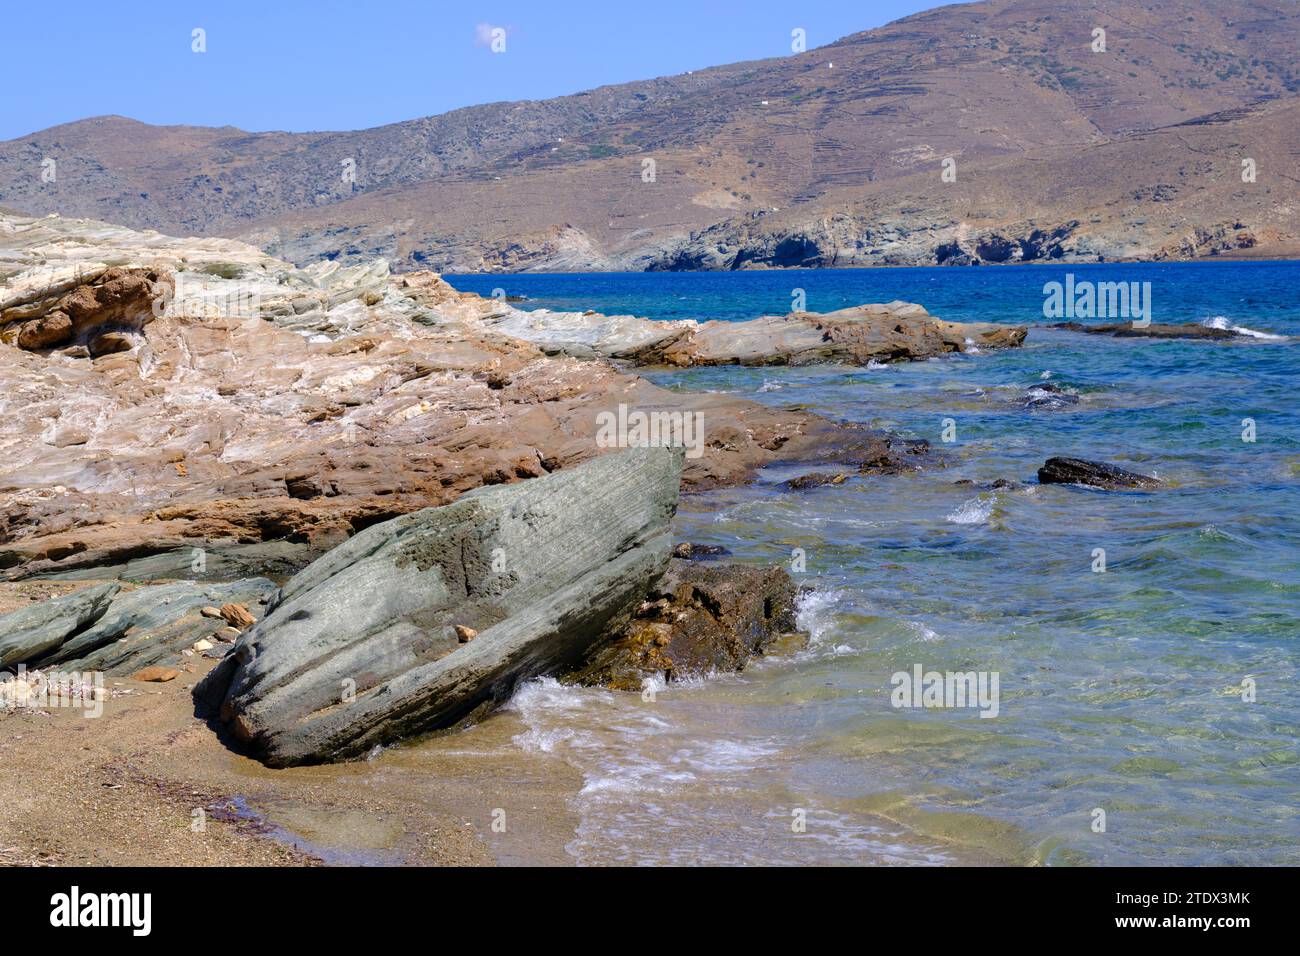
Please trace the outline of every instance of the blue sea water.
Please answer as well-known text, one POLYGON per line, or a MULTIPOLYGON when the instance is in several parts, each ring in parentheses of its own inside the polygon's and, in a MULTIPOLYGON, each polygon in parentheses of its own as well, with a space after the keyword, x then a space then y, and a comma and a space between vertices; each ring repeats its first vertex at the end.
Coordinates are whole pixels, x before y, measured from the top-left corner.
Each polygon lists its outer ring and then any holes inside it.
POLYGON ((1043 286, 1072 272, 1078 280, 1150 282, 1153 322, 1215 323, 1261 334, 1230 342, 1120 339, 1033 327, 1024 347, 884 367, 728 368, 651 372, 667 388, 724 392, 780 407, 796 406, 932 441, 949 464, 916 475, 863 477, 808 493, 785 492, 779 483, 807 467, 771 467, 751 485, 683 497, 677 539, 726 545, 742 561, 790 564, 793 548, 805 552, 803 623, 813 634, 809 647, 728 677, 662 689, 654 701, 542 683, 521 694, 515 709, 585 774, 580 827, 569 850, 585 862, 1043 862, 1051 864, 1300 864, 1300 263, 1213 262, 966 268, 448 277, 460 290, 528 296, 523 306, 642 315, 657 319, 739 320, 786 311, 801 288, 809 311, 903 298, 949 320, 1043 325, 1043 286), (891 676, 920 664, 925 670, 997 672, 1000 714, 984 720, 972 709, 897 709, 891 705, 891 676), (1107 460, 1167 480, 1157 492, 1110 492, 1036 484, 1035 471, 1052 454, 1107 460), (1030 410, 1016 400, 1045 380, 1078 395, 1077 405, 1030 410), (949 419, 957 440, 941 441, 949 419), (988 488, 999 477, 1017 486, 988 488))

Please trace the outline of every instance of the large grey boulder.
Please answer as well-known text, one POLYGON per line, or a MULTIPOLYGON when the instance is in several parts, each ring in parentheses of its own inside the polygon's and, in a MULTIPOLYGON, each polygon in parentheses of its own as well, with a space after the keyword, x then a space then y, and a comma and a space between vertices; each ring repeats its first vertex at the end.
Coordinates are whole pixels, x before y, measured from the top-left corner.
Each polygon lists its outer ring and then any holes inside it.
POLYGON ((641 448, 615 453, 538 479, 476 490, 450 505, 402 516, 360 532, 288 581, 270 612, 194 690, 200 712, 213 713, 267 765, 282 766, 351 758, 405 736, 454 724, 508 698, 519 681, 564 670, 625 624, 667 563, 683 458, 681 449, 641 448))
POLYGON ((0 615, 0 669, 32 661, 59 647, 71 637, 101 617, 120 588, 115 582, 85 588, 67 595, 0 615))

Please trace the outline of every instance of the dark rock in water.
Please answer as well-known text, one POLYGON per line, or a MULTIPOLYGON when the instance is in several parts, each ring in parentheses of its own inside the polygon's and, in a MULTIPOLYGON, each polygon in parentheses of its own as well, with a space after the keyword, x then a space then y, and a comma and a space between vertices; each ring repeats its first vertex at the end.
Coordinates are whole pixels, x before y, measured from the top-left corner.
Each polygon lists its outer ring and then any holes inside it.
POLYGON ((1031 410, 1052 410, 1077 405, 1080 400, 1078 395, 1064 390, 1059 386, 1048 383, 1033 386, 1022 396, 1015 401, 1017 406, 1031 410))
POLYGON ((994 490, 1015 490, 1022 487, 1020 482, 1009 479, 1000 478, 991 483, 990 488, 994 490))
POLYGON ((1073 321, 1053 324, 1048 327, 1090 334, 1110 335, 1116 337, 1175 339, 1224 340, 1243 338, 1240 334, 1228 329, 1214 328, 1197 324, 1167 324, 1155 323, 1145 326, 1135 326, 1131 323, 1115 323, 1088 325, 1073 321))
POLYGON ((621 690, 640 690, 646 678, 661 677, 667 680, 743 669, 753 655, 762 654, 775 640, 796 630, 795 615, 796 585, 783 568, 728 565, 702 565, 675 560, 653 589, 622 637, 595 650, 575 671, 562 678, 567 682, 601 686, 621 690))
POLYGON ((930 442, 919 439, 903 439, 892 436, 858 462, 859 473, 870 474, 897 474, 921 469, 931 454, 930 442))
POLYGON ((119 584, 111 583, 85 588, 67 595, 0 615, 0 668, 28 663, 49 654, 103 615, 120 588, 119 584))
POLYGON ((193 691, 199 711, 215 715, 268 766, 284 766, 352 758, 400 738, 453 725, 508 699, 518 682, 572 668, 594 646, 620 633, 667 564, 683 460, 682 449, 652 447, 604 455, 585 464, 531 480, 474 490, 449 505, 408 514, 363 530, 287 581, 274 605, 193 691), (455 624, 478 632, 467 644, 458 641, 455 624))
POLYGON ((705 560, 730 554, 730 550, 722 546, 712 545, 704 545, 684 542, 675 546, 672 553, 674 558, 690 560, 705 560))
POLYGON ((840 484, 847 480, 847 475, 843 473, 826 473, 818 472, 799 476, 783 482, 782 486, 788 489, 802 491, 824 486, 840 484))
POLYGON ((1049 459, 1038 471, 1038 481, 1043 484, 1080 484, 1109 489, 1133 487, 1155 487, 1162 484, 1160 479, 1124 470, 1108 463, 1072 458, 1055 457, 1049 459))

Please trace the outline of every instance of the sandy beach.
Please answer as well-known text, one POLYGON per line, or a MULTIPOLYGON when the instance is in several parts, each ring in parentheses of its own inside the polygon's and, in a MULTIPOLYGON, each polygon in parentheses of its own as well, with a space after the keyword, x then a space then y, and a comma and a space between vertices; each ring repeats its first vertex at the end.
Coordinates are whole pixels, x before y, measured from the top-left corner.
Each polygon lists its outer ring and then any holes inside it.
MULTIPOLYGON (((0 760, 7 770, 0 778, 0 863, 7 865, 62 865, 307 866, 325 864, 398 865, 492 865, 497 862, 564 863, 563 838, 573 828, 563 804, 576 785, 548 765, 543 786, 525 754, 507 767, 490 758, 462 755, 429 764, 427 784, 417 793, 385 782, 384 766, 410 760, 399 747, 366 762, 275 771, 229 750, 193 711, 189 688, 212 664, 205 660, 184 676, 164 684, 110 679, 106 685, 119 695, 105 701, 102 716, 91 719, 77 709, 23 710, 0 715, 0 760), (492 832, 493 811, 508 792, 511 810, 504 833, 492 832), (207 818, 201 832, 191 826, 199 808, 207 818), (438 799, 427 802, 430 785, 438 799)), ((499 721, 500 733, 510 733, 510 720, 499 721)))

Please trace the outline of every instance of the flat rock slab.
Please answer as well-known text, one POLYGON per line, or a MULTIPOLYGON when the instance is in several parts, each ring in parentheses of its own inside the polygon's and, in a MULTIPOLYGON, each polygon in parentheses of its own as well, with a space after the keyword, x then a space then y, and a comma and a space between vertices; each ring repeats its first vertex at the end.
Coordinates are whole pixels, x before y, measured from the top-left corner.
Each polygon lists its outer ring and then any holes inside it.
POLYGON ((0 615, 0 669, 34 661, 55 651, 73 636, 103 616, 120 588, 115 582, 82 589, 67 595, 0 615))
POLYGON ((1218 341, 1239 339, 1248 337, 1228 329, 1223 329, 1195 324, 1170 324, 1154 323, 1144 326, 1136 326, 1131 323, 1113 323, 1088 325, 1077 322, 1055 323, 1049 327, 1088 334, 1130 338, 1185 339, 1218 341))
POLYGON ((202 584, 186 580, 128 590, 115 582, 92 585, 72 593, 0 616, 0 668, 20 664, 39 669, 57 666, 75 669, 123 673, 179 657, 182 650, 228 626, 226 620, 203 618, 201 608, 212 603, 254 605, 269 599, 276 586, 267 579, 255 578, 226 584, 202 584))
POLYGON ((194 690, 201 712, 217 715, 233 735, 269 766, 283 766, 360 757, 377 745, 457 723, 508 698, 520 681, 564 670, 626 623, 668 561, 683 458, 680 448, 636 448, 526 482, 474 491, 448 506, 422 510, 367 528, 290 579, 265 618, 241 637, 234 650, 194 690), (457 628, 476 631, 475 639, 461 643, 457 628))

